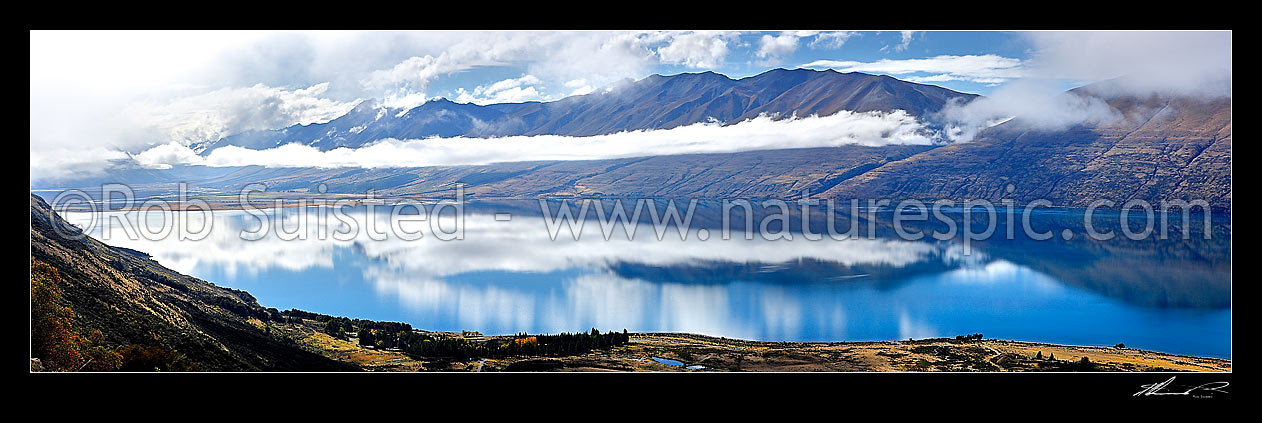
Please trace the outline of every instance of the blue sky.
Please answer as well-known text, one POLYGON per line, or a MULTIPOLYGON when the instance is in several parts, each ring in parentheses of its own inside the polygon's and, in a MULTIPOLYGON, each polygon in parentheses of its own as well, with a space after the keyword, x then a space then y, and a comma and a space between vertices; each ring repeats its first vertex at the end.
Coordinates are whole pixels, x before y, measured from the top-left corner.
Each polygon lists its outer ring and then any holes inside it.
MULTIPOLYGON (((881 32, 856 32, 847 38, 841 46, 833 48, 818 44, 810 46, 818 37, 803 37, 793 52, 770 62, 757 56, 762 35, 778 36, 780 32, 764 32, 743 34, 739 37, 743 45, 733 48, 726 65, 712 70, 736 78, 756 75, 774 67, 794 68, 821 60, 872 62, 883 60, 921 59, 944 55, 959 56, 991 54, 1021 60, 1028 59, 1030 46, 1017 34, 1009 32, 922 32, 914 32, 905 48, 899 49, 903 41, 901 31, 885 31, 881 32)), ((985 84, 962 81, 951 81, 933 84, 964 92, 987 94, 999 84, 985 84)), ((660 65, 654 73, 668 74, 698 71, 681 65, 660 65)), ((911 74, 891 75, 899 77, 914 75, 928 76, 924 71, 911 74)))
MULTIPOLYGON (((905 40, 903 31, 874 31, 858 32, 844 31, 844 36, 808 35, 810 31, 789 35, 799 31, 760 31, 737 34, 725 41, 726 52, 720 61, 709 63, 656 63, 631 78, 638 78, 656 73, 666 75, 710 70, 735 78, 751 76, 776 68, 797 68, 820 61, 849 61, 869 63, 887 60, 927 59, 942 56, 976 56, 991 55, 1023 61, 1030 57, 1031 44, 1017 33, 984 31, 915 31, 905 40), (763 36, 796 38, 785 53, 760 55, 763 36)), ((531 75, 529 63, 484 67, 453 73, 433 82, 430 95, 456 99, 460 90, 470 91, 480 85, 531 75)), ((925 82, 960 91, 985 95, 1002 84, 997 82, 979 82, 963 80, 925 82)), ((573 92, 554 83, 535 85, 542 95, 537 99, 553 99, 573 92)), ((887 74, 904 79, 931 76, 940 73, 926 72, 897 73, 867 70, 867 73, 887 74)), ((823 70, 829 66, 808 66, 823 70)), ((830 31, 820 33, 840 33, 830 31)))

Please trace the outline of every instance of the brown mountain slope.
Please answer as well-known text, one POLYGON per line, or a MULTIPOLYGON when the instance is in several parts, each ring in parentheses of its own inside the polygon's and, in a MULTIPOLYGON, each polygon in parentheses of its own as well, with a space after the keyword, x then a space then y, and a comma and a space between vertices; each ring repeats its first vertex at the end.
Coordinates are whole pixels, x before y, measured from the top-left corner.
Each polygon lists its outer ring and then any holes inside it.
POLYGON ((54 225, 65 233, 78 231, 54 213, 46 202, 31 194, 31 260, 47 263, 56 269, 62 278, 62 301, 75 312, 74 327, 81 330, 100 329, 107 345, 157 345, 174 350, 191 362, 194 370, 217 371, 254 370, 307 371, 352 370, 356 367, 330 360, 309 352, 292 343, 272 336, 250 322, 279 318, 275 310, 262 308, 247 292, 224 288, 166 269, 141 253, 111 247, 89 237, 77 240, 64 237, 54 229, 54 225))
POLYGON ((735 80, 714 72, 690 73, 668 76, 655 75, 614 87, 611 91, 569 97, 554 102, 522 104, 504 115, 470 132, 473 137, 552 134, 576 136, 586 136, 634 130, 671 128, 715 119, 726 124, 733 124, 764 114, 783 117, 834 114, 843 110, 858 112, 903 110, 915 117, 938 111, 950 100, 971 101, 976 95, 956 92, 945 88, 902 81, 888 76, 801 69, 775 69, 757 75, 735 80))
MULTIPOLYGON (((1112 97, 1104 99, 1122 118, 1099 124, 1084 124, 1057 131, 1031 129, 1020 117, 981 132, 974 141, 949 145, 893 162, 841 183, 824 193, 826 197, 853 198, 988 199, 994 201, 1002 197, 1005 186, 1012 183, 1016 189, 1009 197, 1023 203, 1043 198, 1064 206, 1085 206, 1097 199, 1112 199, 1119 206, 1129 199, 1141 199, 1156 203, 1163 199, 1204 199, 1216 208, 1229 209, 1231 198, 1231 98, 1210 99, 1155 97, 1112 97)), ((1075 93, 1090 95, 1090 90, 1079 90, 1075 93)))

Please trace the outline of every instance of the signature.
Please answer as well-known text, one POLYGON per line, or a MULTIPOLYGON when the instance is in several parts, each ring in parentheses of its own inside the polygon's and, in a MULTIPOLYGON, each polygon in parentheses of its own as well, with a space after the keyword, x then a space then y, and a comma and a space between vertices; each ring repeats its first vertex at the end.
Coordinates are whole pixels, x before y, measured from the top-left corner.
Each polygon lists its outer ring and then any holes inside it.
POLYGON ((1173 376, 1163 382, 1141 385, 1142 390, 1132 395, 1135 396, 1144 396, 1167 395, 1181 396, 1208 397, 1218 393, 1229 393, 1222 388, 1229 386, 1229 382, 1223 381, 1209 382, 1180 391, 1174 389, 1172 383, 1177 378, 1173 376))

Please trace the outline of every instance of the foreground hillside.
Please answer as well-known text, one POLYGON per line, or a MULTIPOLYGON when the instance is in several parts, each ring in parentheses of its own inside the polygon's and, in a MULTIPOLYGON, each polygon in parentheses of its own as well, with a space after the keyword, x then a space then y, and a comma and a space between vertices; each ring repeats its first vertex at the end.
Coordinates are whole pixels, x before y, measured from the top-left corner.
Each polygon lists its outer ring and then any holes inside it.
MULTIPOLYGON (((89 237, 78 240, 67 239, 55 232, 54 225, 65 231, 75 231, 40 198, 32 194, 30 201, 32 280, 47 284, 38 287, 59 291, 59 314, 72 314, 72 330, 88 338, 99 332, 91 347, 122 352, 125 359, 130 351, 143 351, 168 358, 160 361, 160 367, 183 370, 226 371, 260 370, 279 371, 310 370, 355 370, 355 366, 337 362, 306 351, 290 341, 269 333, 265 321, 281 318, 275 309, 264 309, 249 293, 222 287, 171 271, 139 252, 111 247, 89 237)), ((74 350, 79 346, 53 345, 53 351, 74 350)), ((84 369, 111 370, 107 368, 80 367, 84 369)), ((47 340, 32 339, 37 345, 47 340)))

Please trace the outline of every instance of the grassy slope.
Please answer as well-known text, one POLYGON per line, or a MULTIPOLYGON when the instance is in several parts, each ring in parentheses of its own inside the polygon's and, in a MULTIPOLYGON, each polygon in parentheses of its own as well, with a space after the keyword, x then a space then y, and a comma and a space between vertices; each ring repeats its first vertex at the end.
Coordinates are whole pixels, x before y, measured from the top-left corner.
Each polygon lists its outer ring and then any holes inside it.
MULTIPOLYGON (((1044 371, 1184 371, 1215 372, 1231 370, 1231 360, 1183 356, 1135 349, 1074 346, 998 340, 960 341, 945 339, 906 341, 813 343, 748 341, 682 333, 634 333, 628 345, 568 357, 491 359, 467 361, 414 357, 398 352, 378 351, 361 348, 356 343, 319 332, 315 323, 308 321, 301 324, 288 324, 282 330, 311 350, 330 358, 356 364, 372 371, 437 371, 458 372, 481 371, 689 371, 791 372, 802 371, 869 372, 944 371, 948 372, 1001 371, 1033 372, 1044 371), (685 366, 672 366, 654 361, 654 357, 681 361, 685 366), (1079 362, 1085 355, 1093 364, 1083 365, 1079 362), (686 369, 698 364, 704 369, 686 369), (1044 359, 1033 358, 1041 352, 1044 359)), ((454 337, 458 334, 433 334, 454 337)))

